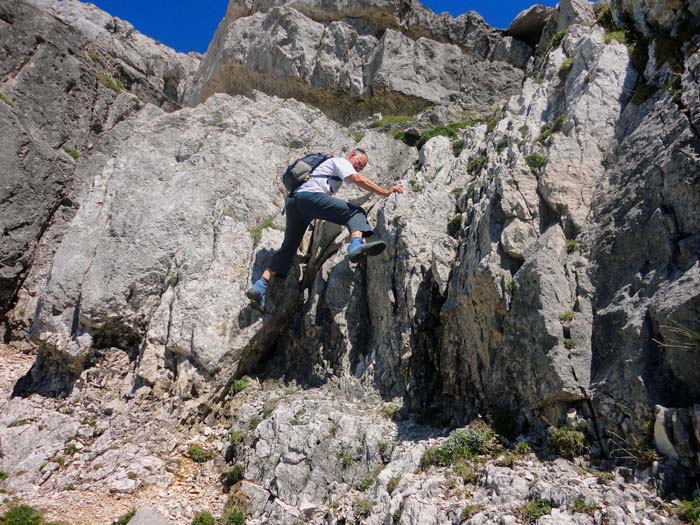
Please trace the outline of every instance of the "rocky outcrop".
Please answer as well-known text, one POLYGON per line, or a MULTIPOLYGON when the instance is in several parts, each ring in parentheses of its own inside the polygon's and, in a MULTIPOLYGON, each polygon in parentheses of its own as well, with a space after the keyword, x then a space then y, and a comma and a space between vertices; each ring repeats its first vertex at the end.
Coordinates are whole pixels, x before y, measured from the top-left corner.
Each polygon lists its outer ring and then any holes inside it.
POLYGON ((509 37, 504 38, 493 31, 480 19, 466 16, 455 19, 433 17, 416 25, 407 20, 422 19, 424 8, 395 3, 374 5, 367 11, 339 5, 334 9, 309 3, 280 2, 267 5, 232 3, 226 18, 220 25, 199 71, 195 91, 187 99, 190 104, 200 102, 213 93, 245 94, 256 88, 274 95, 295 97, 321 107, 336 118, 349 122, 380 110, 398 113, 413 112, 430 104, 450 102, 471 110, 485 110, 517 91, 523 75, 522 70, 530 54, 528 46, 509 37), (419 36, 410 30, 415 25, 423 30, 419 36), (474 75, 485 68, 487 75, 474 75))
MULTIPOLYGON (((546 501, 554 510, 539 523, 671 523, 669 513, 642 483, 652 480, 663 495, 692 493, 700 461, 697 358, 700 310, 699 55, 689 9, 661 10, 661 4, 639 4, 632 19, 619 1, 595 23, 591 4, 566 0, 547 18, 534 59, 523 70, 496 56, 501 37, 487 29, 450 36, 455 20, 431 15, 413 4, 369 1, 358 14, 353 3, 233 2, 198 74, 196 95, 207 101, 173 112, 111 93, 102 132, 84 138, 92 145, 75 165, 69 155, 58 166, 76 168, 58 181, 85 181, 70 192, 69 228, 47 234, 58 247, 43 270, 36 268, 31 336, 40 349, 35 365, 18 383, 0 421, 0 469, 10 476, 3 483, 24 498, 56 490, 103 488, 126 497, 149 487, 173 488, 200 475, 208 504, 223 508, 220 474, 232 505, 245 504, 252 523, 324 523, 362 519, 369 523, 519 523, 526 500, 546 501), (284 192, 277 177, 290 161, 308 151, 346 152, 358 144, 370 153, 369 176, 385 185, 401 180, 407 192, 384 200, 348 190, 345 196, 364 206, 388 250, 356 266, 346 259, 344 230, 329 223, 315 224, 306 237, 290 277, 271 283, 268 312, 262 318, 248 306, 243 293, 282 238, 284 192), (494 456, 449 469, 420 462, 427 448, 445 444, 449 430, 472 423, 492 425, 502 437, 494 456), (431 125, 452 123, 416 149, 382 131, 377 116, 345 128, 309 104, 314 95, 336 120, 352 120, 380 101, 393 112, 434 102, 444 107, 422 112, 404 128, 414 139, 431 125), (557 428, 576 433, 575 461, 542 462, 511 447, 526 438, 542 460, 555 458, 557 428), (220 453, 193 466, 187 446, 196 442, 220 453), (505 100, 483 118, 462 112, 505 100), (597 477, 579 469, 594 464, 615 471, 597 477), (251 90, 256 87, 305 100, 308 104, 251 90), (574 512, 580 497, 594 506, 585 514, 574 512), (35 448, 7 446, 21 435, 35 448), (213 94, 219 87, 251 95, 213 94), (433 39, 416 28, 432 28, 433 39)), ((159 508, 175 523, 188 523, 197 510, 187 501, 159 508)), ((8 148, 23 143, 21 114, 0 106, 13 129, 8 148)), ((60 156, 56 147, 36 148, 40 164, 60 156)))
POLYGON ((175 109, 185 89, 186 81, 198 64, 198 58, 178 54, 136 32, 132 28, 91 6, 73 0, 64 2, 0 2, 2 58, 0 75, 4 100, 0 108, 3 128, 1 160, 3 167, 0 194, 0 224, 3 240, 0 250, 0 317, 13 307, 15 312, 3 323, 2 333, 6 339, 12 330, 22 333, 36 304, 36 291, 45 278, 52 251, 75 210, 75 198, 84 181, 74 173, 78 158, 87 154, 101 135, 138 110, 144 101, 156 103, 169 110, 175 109))

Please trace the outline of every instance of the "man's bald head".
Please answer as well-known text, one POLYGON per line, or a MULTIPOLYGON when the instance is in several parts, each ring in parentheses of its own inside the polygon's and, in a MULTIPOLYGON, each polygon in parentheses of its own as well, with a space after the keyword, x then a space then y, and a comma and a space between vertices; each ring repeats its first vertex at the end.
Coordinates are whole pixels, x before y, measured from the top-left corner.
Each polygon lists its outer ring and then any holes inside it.
POLYGON ((354 168, 358 173, 362 171, 366 166, 368 162, 368 156, 366 152, 362 149, 359 148, 354 150, 345 157, 352 164, 354 168))

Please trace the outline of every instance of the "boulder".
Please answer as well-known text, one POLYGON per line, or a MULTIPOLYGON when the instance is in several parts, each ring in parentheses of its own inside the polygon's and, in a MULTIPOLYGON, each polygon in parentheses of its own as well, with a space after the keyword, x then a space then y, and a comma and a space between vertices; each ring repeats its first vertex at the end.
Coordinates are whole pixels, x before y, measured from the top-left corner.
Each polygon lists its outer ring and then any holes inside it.
POLYGON ((525 10, 519 13, 511 23, 507 31, 511 35, 519 39, 533 47, 539 42, 543 30, 548 20, 554 11, 554 9, 540 4, 536 4, 525 10))
POLYGON ((170 525, 170 522, 161 514, 156 510, 146 507, 141 507, 127 524, 132 525, 170 525))

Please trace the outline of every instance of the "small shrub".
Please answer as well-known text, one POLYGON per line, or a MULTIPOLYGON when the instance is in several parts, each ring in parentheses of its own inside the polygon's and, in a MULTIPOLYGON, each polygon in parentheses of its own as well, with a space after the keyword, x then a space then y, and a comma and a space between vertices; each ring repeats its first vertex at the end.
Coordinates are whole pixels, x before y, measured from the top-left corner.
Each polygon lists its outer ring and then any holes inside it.
POLYGON ((255 430, 260 423, 263 422, 261 418, 256 416, 251 419, 249 423, 249 429, 251 430, 255 430))
POLYGON ((389 125, 393 125, 406 123, 415 121, 415 117, 406 115, 391 115, 382 118, 372 123, 371 127, 375 128, 389 125))
POLYGON ((450 193, 457 198, 459 198, 463 192, 464 190, 461 188, 453 188, 450 193))
POLYGON ((208 511, 198 513, 194 516, 192 520, 191 525, 216 525, 216 518, 208 511))
POLYGON ((448 222, 447 227, 447 232, 451 237, 456 238, 458 237, 461 230, 462 222, 462 214, 457 214, 448 222))
POLYGON ((251 384, 251 380, 247 376, 241 377, 243 378, 235 379, 232 383, 230 389, 230 393, 234 396, 241 392, 245 389, 251 384))
POLYGON ((569 459, 573 459, 581 454, 585 449, 585 435, 580 431, 565 427, 562 427, 554 430, 551 436, 551 441, 558 455, 569 459))
POLYGON ((616 41, 627 46, 628 42, 626 32, 621 30, 614 30, 616 31, 611 31, 605 34, 604 39, 605 43, 609 43, 613 41, 616 41))
POLYGON ((479 478, 479 473, 477 469, 474 464, 469 461, 465 459, 464 460, 460 460, 457 464, 452 466, 452 468, 456 475, 466 484, 476 484, 479 478))
POLYGON ((398 485, 401 479, 400 477, 394 476, 390 478, 389 479, 387 483, 387 492, 391 495, 398 485))
POLYGON ((81 155, 80 154, 76 149, 67 146, 63 148, 64 152, 65 152, 75 160, 79 159, 81 155))
POLYGON ((571 254, 577 251, 578 251, 578 245, 576 241, 574 240, 568 240, 567 239, 566 244, 567 253, 571 254))
POLYGON ((695 498, 691 500, 682 500, 678 510, 678 515, 681 520, 692 525, 700 525, 700 498, 695 498))
POLYGON ((243 480, 245 476, 245 468, 242 464, 238 463, 226 472, 225 476, 224 485, 228 487, 232 486, 239 482, 243 480))
POLYGON ((574 59, 570 57, 565 59, 560 68, 558 72, 558 77, 563 83, 567 78, 572 68, 574 59))
POLYGON ((588 514, 592 517, 597 509, 594 504, 587 503, 585 499, 581 498, 577 498, 572 502, 571 506, 572 510, 576 513, 588 514))
POLYGON ((471 425, 466 429, 453 432, 444 444, 438 447, 432 447, 427 449, 424 454, 421 461, 421 467, 426 468, 432 465, 446 467, 457 464, 459 461, 472 458, 479 455, 484 455, 493 451, 495 447, 495 434, 493 430, 485 424, 476 422, 471 425))
POLYGON ((566 36, 567 32, 566 30, 561 30, 554 35, 550 43, 550 48, 553 49, 558 48, 561 44, 566 36))
POLYGON ((611 472, 605 471, 591 471, 591 475, 592 473, 599 481, 599 483, 604 483, 610 481, 614 481, 615 477, 615 474, 611 472))
POLYGON ((453 140, 457 139, 457 134, 460 130, 477 124, 480 121, 472 119, 461 121, 445 125, 438 125, 423 132, 417 142, 416 147, 420 149, 426 142, 432 138, 439 136, 445 136, 453 140))
POLYGON ((500 152, 507 148, 508 144, 508 139, 507 137, 503 137, 496 145, 496 149, 499 153, 500 152))
POLYGON ((575 349, 577 346, 576 342, 573 339, 567 338, 565 339, 564 340, 564 344, 565 348, 570 349, 568 350, 575 349))
POLYGON ((100 82, 106 87, 112 90, 118 95, 122 93, 125 89, 125 88, 121 80, 112 78, 112 77, 101 72, 97 77, 100 82))
POLYGON ((546 515, 551 514, 552 508, 549 502, 544 500, 532 500, 520 507, 518 514, 528 524, 536 523, 538 519, 546 515))
POLYGON ((524 456, 530 454, 532 451, 531 447, 528 441, 522 440, 524 441, 518 441, 516 444, 515 449, 515 453, 520 456, 524 456))
POLYGON ((100 61, 100 57, 98 53, 94 51, 91 51, 87 53, 89 59, 94 62, 98 62, 100 61))
POLYGON ((512 298, 514 296, 517 290, 517 283, 512 279, 510 279, 507 284, 506 287, 509 294, 512 298))
POLYGON ((471 518, 480 512, 481 512, 482 508, 480 505, 474 504, 469 504, 464 507, 460 513, 460 520, 465 521, 471 518))
POLYGON ((398 405, 392 404, 383 405, 379 412, 388 419, 391 419, 399 412, 400 408, 398 405))
POLYGON ((27 505, 19 505, 17 506, 11 506, 4 515, 0 517, 0 525, 57 525, 53 524, 47 523, 41 513, 32 507, 27 505))
POLYGON ((404 142, 406 138, 406 133, 403 131, 396 131, 398 132, 394 132, 390 135, 396 140, 404 142))
POLYGON ((229 443, 233 446, 235 447, 241 444, 245 436, 245 432, 243 431, 233 431, 229 437, 229 443))
POLYGON ((352 133, 351 138, 357 143, 359 143, 364 137, 364 135, 360 133, 352 133))
POLYGON ((2 471, 0 471, 0 482, 6 480, 8 478, 8 474, 6 472, 2 471))
POLYGON ((213 453, 210 451, 197 444, 190 444, 188 448, 188 455, 194 462, 199 463, 205 463, 213 458, 213 453))
POLYGON ((526 162, 530 168, 534 172, 542 168, 546 165, 548 159, 546 156, 539 154, 531 154, 525 157, 526 162))
POLYGON ((572 311, 567 311, 562 313, 559 317, 562 322, 564 322, 568 323, 572 321, 574 317, 574 312, 572 311))
POLYGON ((368 498, 356 498, 354 502, 353 508, 355 513, 358 517, 363 518, 369 517, 372 511, 374 504, 374 502, 368 498))
POLYGON ((59 456, 53 459, 58 464, 62 466, 66 465, 65 464, 65 458, 61 456, 59 456))
POLYGON ((472 158, 467 165, 467 170, 469 174, 475 175, 481 172, 487 161, 487 157, 484 155, 477 155, 472 158))
POLYGON ((615 29, 615 25, 613 17, 612 12, 609 6, 604 6, 599 12, 597 18, 597 23, 602 26, 605 30, 611 31, 615 29))
POLYGON ((78 449, 75 443, 70 443, 66 446, 65 450, 65 454, 68 455, 74 455, 78 450, 78 449))
POLYGON ((220 525, 245 525, 246 521, 246 513, 244 508, 240 506, 234 506, 226 509, 220 520, 220 525))
POLYGON ((112 525, 127 525, 132 518, 133 518, 136 513, 136 509, 135 508, 122 515, 116 520, 112 522, 112 525))
POLYGON ((0 100, 4 102, 6 104, 11 107, 14 107, 14 104, 2 93, 0 93, 0 100))

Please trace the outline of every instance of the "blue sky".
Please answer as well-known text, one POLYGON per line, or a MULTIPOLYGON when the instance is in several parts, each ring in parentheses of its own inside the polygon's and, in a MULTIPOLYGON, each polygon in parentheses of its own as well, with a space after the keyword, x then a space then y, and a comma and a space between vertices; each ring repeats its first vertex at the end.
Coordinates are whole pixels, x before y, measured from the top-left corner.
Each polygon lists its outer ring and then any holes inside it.
MULTIPOLYGON (((171 0, 165 3, 142 0, 91 0, 95 5, 113 15, 130 22, 141 32, 179 51, 205 51, 220 21, 224 16, 229 0, 206 0, 202 1, 184 0, 171 0)), ((422 0, 423 4, 438 13, 449 12, 455 17, 471 9, 479 12, 492 26, 506 28, 517 13, 536 3, 554 6, 558 2, 554 0, 503 0, 499 1, 479 0, 470 1, 442 0, 422 0)))

